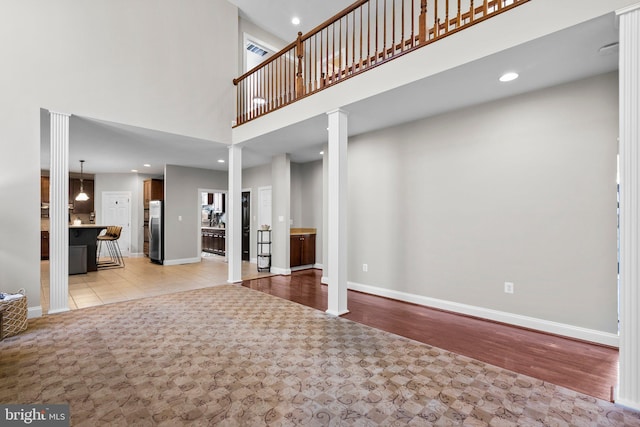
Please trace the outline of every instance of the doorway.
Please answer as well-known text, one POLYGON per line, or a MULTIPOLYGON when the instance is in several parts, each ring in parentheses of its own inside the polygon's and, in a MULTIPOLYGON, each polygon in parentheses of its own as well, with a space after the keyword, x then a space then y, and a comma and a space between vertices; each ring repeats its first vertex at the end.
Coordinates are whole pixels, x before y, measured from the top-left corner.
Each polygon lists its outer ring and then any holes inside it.
POLYGON ((250 261, 250 201, 251 195, 249 191, 243 191, 242 194, 242 261, 250 261))

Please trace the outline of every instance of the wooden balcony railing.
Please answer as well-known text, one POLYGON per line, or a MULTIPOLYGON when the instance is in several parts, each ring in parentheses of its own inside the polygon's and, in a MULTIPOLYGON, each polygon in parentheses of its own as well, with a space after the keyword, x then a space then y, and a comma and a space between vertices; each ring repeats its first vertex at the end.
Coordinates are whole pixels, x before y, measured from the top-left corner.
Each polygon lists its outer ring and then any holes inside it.
POLYGON ((524 0, 360 0, 306 34, 299 33, 297 39, 267 60, 233 81, 237 88, 237 107, 236 125, 240 125, 381 64, 529 1, 524 0))

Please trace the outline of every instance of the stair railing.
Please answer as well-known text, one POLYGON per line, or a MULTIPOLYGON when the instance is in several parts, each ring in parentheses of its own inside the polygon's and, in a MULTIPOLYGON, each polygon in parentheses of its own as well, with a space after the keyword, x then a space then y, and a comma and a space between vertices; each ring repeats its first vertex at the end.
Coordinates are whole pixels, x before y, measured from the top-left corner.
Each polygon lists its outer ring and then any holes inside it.
POLYGON ((262 63, 233 81, 237 88, 236 110, 236 125, 240 125, 340 82, 395 58, 525 3, 530 0, 360 0, 318 26, 305 35, 299 32, 296 40, 262 63))

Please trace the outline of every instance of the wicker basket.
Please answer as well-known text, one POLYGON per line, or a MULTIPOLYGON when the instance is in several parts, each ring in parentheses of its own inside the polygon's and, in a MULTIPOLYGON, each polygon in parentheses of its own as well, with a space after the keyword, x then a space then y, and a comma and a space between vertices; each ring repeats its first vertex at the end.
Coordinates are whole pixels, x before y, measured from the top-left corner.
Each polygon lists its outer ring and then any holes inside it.
POLYGON ((2 312, 2 319, 0 333, 0 339, 16 335, 21 332, 27 329, 27 299, 24 290, 17 292, 22 294, 21 298, 13 299, 8 301, 0 300, 0 312, 2 312))

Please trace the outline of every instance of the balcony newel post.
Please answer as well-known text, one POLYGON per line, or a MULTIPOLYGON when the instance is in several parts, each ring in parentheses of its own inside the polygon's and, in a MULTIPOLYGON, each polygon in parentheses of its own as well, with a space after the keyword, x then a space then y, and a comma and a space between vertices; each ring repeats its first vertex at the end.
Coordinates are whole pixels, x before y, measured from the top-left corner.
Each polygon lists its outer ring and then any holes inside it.
POLYGON ((298 60, 297 70, 296 75, 296 98, 304 95, 303 67, 302 66, 303 53, 302 32, 298 32, 298 35, 296 45, 296 53, 298 60))
POLYGON ((421 44, 425 43, 428 38, 427 33, 426 21, 427 11, 427 0, 421 0, 421 11, 419 17, 419 43, 421 44))

